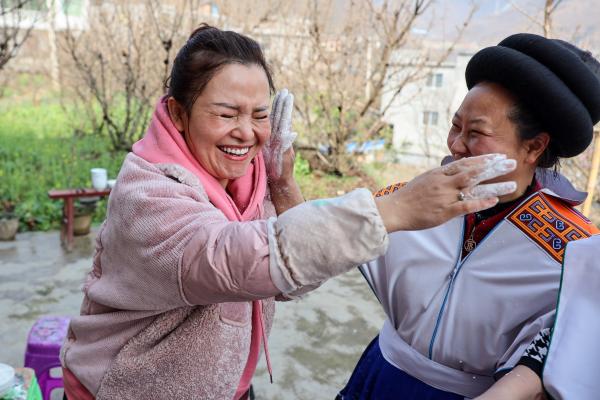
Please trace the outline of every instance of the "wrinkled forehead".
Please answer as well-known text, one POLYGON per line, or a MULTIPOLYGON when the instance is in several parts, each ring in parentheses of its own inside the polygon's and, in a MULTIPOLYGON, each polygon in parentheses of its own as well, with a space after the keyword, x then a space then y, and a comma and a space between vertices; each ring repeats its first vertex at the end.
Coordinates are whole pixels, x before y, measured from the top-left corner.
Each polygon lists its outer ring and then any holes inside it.
POLYGON ((223 102, 239 106, 250 105, 252 106, 267 105, 270 97, 270 92, 268 78, 265 71, 261 66, 254 64, 241 64, 235 63, 226 65, 215 74, 208 83, 201 96, 206 102, 223 102))
POLYGON ((478 120, 494 120, 500 118, 508 118, 508 112, 516 103, 516 98, 505 88, 498 84, 490 82, 480 82, 469 90, 460 106, 456 112, 455 116, 461 119, 478 120))

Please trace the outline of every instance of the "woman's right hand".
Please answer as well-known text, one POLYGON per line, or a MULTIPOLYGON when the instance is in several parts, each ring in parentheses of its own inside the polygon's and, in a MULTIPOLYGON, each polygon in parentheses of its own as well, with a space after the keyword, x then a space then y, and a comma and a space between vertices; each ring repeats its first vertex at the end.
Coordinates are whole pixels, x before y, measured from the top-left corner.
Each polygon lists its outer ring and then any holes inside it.
POLYGON ((514 181, 486 184, 481 183, 513 171, 516 167, 516 161, 509 159, 500 154, 488 154, 481 156, 465 158, 426 172, 416 177, 405 186, 393 193, 375 199, 378 209, 388 232, 403 230, 417 230, 430 228, 441 224, 455 217, 489 208, 498 203, 498 197, 515 191, 517 187, 514 181))

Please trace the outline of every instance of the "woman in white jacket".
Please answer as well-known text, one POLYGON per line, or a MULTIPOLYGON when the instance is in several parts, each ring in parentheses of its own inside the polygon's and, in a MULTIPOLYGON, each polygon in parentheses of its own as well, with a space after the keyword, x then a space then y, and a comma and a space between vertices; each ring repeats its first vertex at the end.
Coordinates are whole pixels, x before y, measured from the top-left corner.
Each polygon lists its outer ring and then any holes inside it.
POLYGON ((597 229, 572 207, 585 200, 585 193, 575 191, 565 178, 544 169, 553 167, 561 157, 572 157, 584 151, 592 140, 593 125, 600 120, 600 86, 598 63, 591 55, 567 43, 531 34, 517 34, 475 54, 465 70, 469 91, 453 118, 447 141, 453 159, 462 159, 492 152, 504 153, 517 161, 517 168, 506 177, 517 182, 517 191, 501 198, 499 204, 491 209, 455 218, 434 228, 418 231, 399 231, 390 235, 390 244, 386 254, 362 266, 362 271, 381 303, 388 317, 379 335, 364 352, 347 385, 340 393, 340 399, 389 399, 456 400, 480 395, 517 364, 536 334, 553 324, 565 245, 569 242, 590 236, 597 229))

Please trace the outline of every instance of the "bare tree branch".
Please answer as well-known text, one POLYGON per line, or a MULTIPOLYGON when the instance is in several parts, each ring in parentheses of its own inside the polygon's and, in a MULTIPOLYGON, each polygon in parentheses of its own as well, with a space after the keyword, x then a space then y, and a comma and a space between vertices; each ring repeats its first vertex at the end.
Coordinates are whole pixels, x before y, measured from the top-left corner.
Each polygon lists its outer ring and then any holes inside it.
POLYGON ((524 16, 531 22, 543 29, 544 26, 542 22, 539 21, 539 20, 532 16, 520 7, 513 1, 509 1, 510 5, 517 11, 524 16))
POLYGON ((143 135, 156 100, 163 93, 172 57, 172 48, 178 43, 183 41, 188 32, 182 31, 189 26, 182 21, 188 0, 183 0, 180 8, 173 10, 157 1, 151 1, 144 4, 128 3, 108 3, 92 6, 89 15, 90 30, 78 31, 68 26, 62 42, 75 72, 70 83, 73 90, 93 125, 92 134, 107 134, 115 150, 129 150, 132 144, 143 135), (156 63, 156 54, 162 54, 162 63, 156 63))
MULTIPOLYGON (((322 0, 313 0, 298 6, 295 14, 285 15, 272 11, 280 18, 278 31, 282 38, 266 34, 262 36, 267 42, 267 57, 272 61, 278 80, 295 93, 297 114, 295 129, 300 132, 301 144, 298 148, 311 152, 311 158, 327 171, 340 174, 351 173, 354 169, 354 159, 345 152, 348 142, 371 138, 387 125, 382 117, 388 106, 381 103, 384 92, 388 102, 390 90, 398 94, 406 84, 422 78, 433 68, 438 65, 453 51, 455 42, 450 43, 437 57, 429 57, 420 49, 412 36, 412 29, 432 4, 431 0, 384 0, 377 2, 366 0, 351 0, 343 4, 322 0), (396 62, 400 50, 413 48, 418 55, 418 64, 410 66, 410 73, 396 62), (312 154, 319 148, 326 149, 327 154, 312 154), (394 81, 390 78, 397 75, 403 77, 394 81)), ((257 32, 268 30, 272 32, 277 28, 267 21, 257 32)))
POLYGON ((32 10, 25 10, 28 5, 32 3, 32 0, 18 0, 13 2, 0 1, 0 71, 12 59, 17 55, 21 47, 29 37, 36 21, 36 17, 31 17, 32 12, 29 19, 25 18, 27 12, 32 10))

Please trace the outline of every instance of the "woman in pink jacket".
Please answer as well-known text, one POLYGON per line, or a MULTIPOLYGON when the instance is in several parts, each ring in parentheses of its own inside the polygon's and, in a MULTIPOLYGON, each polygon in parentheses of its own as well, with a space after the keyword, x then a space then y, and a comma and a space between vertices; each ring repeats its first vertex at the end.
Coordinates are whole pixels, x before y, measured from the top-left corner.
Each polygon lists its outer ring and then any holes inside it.
POLYGON ((311 290, 325 280, 385 253, 390 231, 431 227, 458 215, 493 206, 499 195, 514 190, 514 183, 475 186, 480 182, 503 174, 514 168, 514 162, 495 155, 465 160, 426 173, 391 195, 375 199, 367 189, 359 189, 339 198, 304 202, 294 179, 291 122, 292 97, 286 92, 279 93, 270 112, 269 101, 273 88, 271 75, 258 43, 244 36, 203 25, 191 35, 174 60, 168 95, 160 99, 145 137, 135 144, 125 160, 109 200, 107 217, 98 234, 92 269, 85 284, 81 315, 72 319, 62 354, 66 397, 70 399, 246 399, 262 347, 268 362, 267 339, 274 312, 274 298, 289 299, 311 290))

